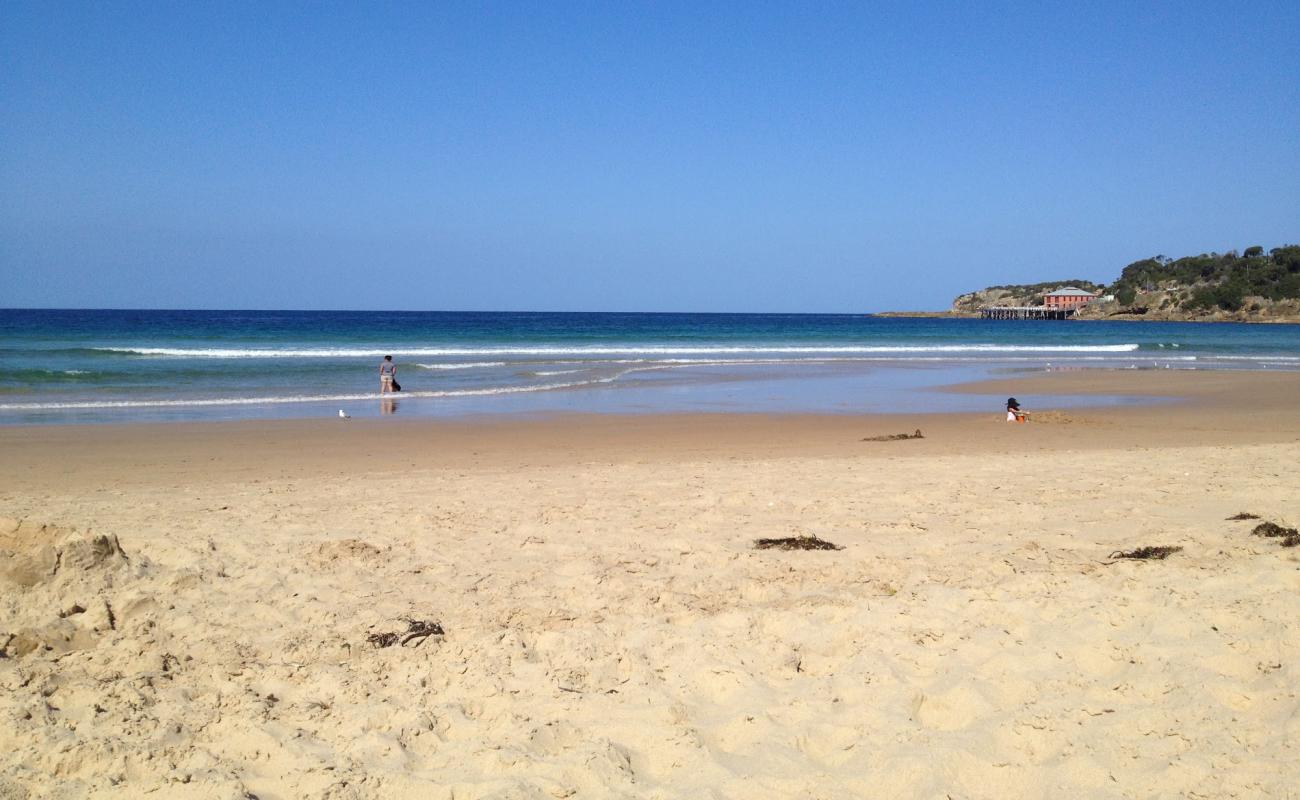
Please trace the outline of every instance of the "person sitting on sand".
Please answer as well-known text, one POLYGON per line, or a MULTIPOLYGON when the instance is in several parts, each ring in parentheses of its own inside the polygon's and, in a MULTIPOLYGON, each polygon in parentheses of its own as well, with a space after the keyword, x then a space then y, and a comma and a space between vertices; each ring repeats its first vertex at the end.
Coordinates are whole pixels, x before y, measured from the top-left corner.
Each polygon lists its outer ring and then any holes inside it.
POLYGON ((379 368, 379 373, 381 381, 381 393, 390 393, 394 391, 394 386, 396 371, 396 365, 393 363, 391 355, 386 355, 379 368))
POLYGON ((1007 412, 1006 420, 1009 422, 1025 422, 1027 417, 1028 412, 1022 411, 1015 397, 1008 398, 1006 406, 1007 412))

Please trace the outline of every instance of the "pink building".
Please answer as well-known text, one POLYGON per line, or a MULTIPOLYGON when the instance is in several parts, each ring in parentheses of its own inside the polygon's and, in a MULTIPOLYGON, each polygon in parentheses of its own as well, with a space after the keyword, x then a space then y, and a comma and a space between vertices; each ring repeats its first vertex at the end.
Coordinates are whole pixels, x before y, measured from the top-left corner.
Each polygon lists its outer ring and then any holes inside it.
POLYGON ((1044 304, 1047 308, 1057 310, 1075 310, 1087 304, 1096 298, 1096 294, 1074 287, 1067 286, 1054 291, 1043 296, 1044 304))

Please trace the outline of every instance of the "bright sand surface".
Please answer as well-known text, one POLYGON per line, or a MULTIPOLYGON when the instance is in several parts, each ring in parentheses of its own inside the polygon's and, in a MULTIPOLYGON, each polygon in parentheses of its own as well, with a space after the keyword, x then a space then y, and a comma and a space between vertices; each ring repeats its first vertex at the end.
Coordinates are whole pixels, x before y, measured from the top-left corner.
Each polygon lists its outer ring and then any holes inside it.
POLYGON ((300 798, 1291 797, 1300 781, 1300 550, 1249 534, 1256 522, 1225 519, 1242 510, 1291 527, 1300 522, 1300 374, 1129 372, 1048 375, 961 389, 1016 395, 1036 416, 1025 426, 1003 423, 1001 414, 897 417, 642 416, 446 422, 395 419, 0 428, 0 792, 0 797, 300 798), (1159 406, 1051 411, 1051 394, 1138 392, 1188 400, 1159 406), (810 534, 844 546, 836 552, 754 551, 753 539, 810 534), (441 622, 446 634, 380 649, 367 636, 406 629, 404 618, 441 622), (1150 544, 1184 547, 1165 561, 1114 561, 1111 552, 1150 544), (923 440, 862 441, 921 428, 923 440))

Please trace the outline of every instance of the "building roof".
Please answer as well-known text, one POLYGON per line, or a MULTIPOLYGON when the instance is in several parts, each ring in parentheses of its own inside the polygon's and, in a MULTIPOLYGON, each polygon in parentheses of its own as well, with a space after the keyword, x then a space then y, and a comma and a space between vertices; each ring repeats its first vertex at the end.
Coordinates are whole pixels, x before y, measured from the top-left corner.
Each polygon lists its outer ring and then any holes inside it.
POLYGON ((1046 296, 1069 297, 1093 297, 1097 296, 1093 292, 1089 292, 1076 287, 1068 286, 1056 290, 1045 295, 1046 296))

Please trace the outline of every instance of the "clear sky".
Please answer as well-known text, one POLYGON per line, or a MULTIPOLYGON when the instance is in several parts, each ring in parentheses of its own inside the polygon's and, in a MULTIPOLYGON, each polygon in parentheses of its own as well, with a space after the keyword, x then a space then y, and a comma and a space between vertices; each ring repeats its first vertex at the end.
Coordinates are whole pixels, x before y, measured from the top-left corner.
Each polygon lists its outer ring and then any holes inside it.
POLYGON ((1077 277, 1109 282, 1133 259, 1300 242, 1300 2, 1038 3, 578 3, 0 2, 0 306, 856 312, 947 307, 954 294, 991 284, 1077 277))

